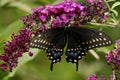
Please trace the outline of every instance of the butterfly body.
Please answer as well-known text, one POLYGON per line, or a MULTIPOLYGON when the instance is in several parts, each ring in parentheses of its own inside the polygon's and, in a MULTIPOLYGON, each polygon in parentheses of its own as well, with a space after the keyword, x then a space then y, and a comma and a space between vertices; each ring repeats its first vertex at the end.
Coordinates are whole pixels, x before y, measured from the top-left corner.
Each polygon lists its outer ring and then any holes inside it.
POLYGON ((98 47, 107 46, 112 44, 112 41, 110 37, 104 33, 100 31, 93 29, 81 27, 56 27, 58 28, 49 29, 45 30, 39 34, 34 37, 31 42, 30 45, 31 48, 35 48, 44 49, 46 52, 47 56, 51 61, 51 65, 50 69, 52 70, 53 68, 53 64, 61 61, 61 57, 63 54, 63 52, 66 45, 66 52, 65 50, 66 60, 67 62, 71 62, 76 64, 76 70, 78 70, 78 62, 81 58, 82 60, 82 56, 85 56, 86 52, 90 49, 96 48, 98 47))

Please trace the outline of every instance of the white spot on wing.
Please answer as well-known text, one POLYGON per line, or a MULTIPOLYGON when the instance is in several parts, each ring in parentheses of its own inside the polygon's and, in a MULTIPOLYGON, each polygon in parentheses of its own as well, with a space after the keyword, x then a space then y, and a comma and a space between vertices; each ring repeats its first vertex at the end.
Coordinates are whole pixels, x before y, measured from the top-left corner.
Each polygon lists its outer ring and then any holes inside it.
POLYGON ((35 44, 35 47, 37 47, 37 44, 35 44))
POLYGON ((98 46, 98 44, 95 45, 98 46))
POLYGON ((39 41, 42 43, 43 41, 44 40, 39 41))
POLYGON ((40 47, 40 45, 37 46, 40 47))
POLYGON ((107 41, 106 44, 109 44, 107 41))
POLYGON ((91 46, 88 47, 91 48, 91 46))
POLYGON ((99 38, 100 41, 103 39, 99 38))
POLYGON ((102 44, 105 45, 105 43, 102 44))
POLYGON ((40 35, 37 36, 40 37, 41 37, 41 33, 40 35))
POLYGON ((108 40, 105 38, 103 38, 103 40, 108 40))
POLYGON ((96 46, 92 45, 93 48, 96 46))
POLYGON ((88 42, 85 43, 88 44, 88 42))
POLYGON ((29 44, 32 45, 32 43, 29 44))
POLYGON ((99 35, 102 35, 102 33, 99 33, 99 35))
POLYGON ((47 42, 45 41, 44 39, 43 43, 47 42))
POLYGON ((37 40, 34 40, 34 42, 37 42, 37 40))
POLYGON ((112 43, 110 40, 109 43, 112 43))
POLYGON ((39 38, 38 42, 42 41, 40 40, 39 38))
POLYGON ((92 43, 92 41, 89 42, 92 43))
POLYGON ((85 44, 83 41, 82 44, 85 44))
POLYGON ((99 43, 99 47, 100 46, 103 44, 99 43))
POLYGON ((99 41, 97 37, 96 40, 97 41, 99 41))
POLYGON ((93 42, 96 42, 94 41, 96 40, 92 39, 93 42))

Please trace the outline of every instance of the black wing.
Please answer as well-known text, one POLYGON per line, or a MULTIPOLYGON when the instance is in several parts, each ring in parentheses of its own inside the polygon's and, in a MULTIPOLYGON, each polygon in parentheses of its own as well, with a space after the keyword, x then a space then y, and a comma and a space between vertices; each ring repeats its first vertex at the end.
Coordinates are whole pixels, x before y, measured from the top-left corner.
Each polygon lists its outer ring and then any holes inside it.
POLYGON ((78 70, 78 59, 79 61, 82 57, 83 56, 86 54, 84 53, 90 49, 99 47, 111 45, 112 43, 112 41, 110 37, 104 33, 100 31, 88 28, 80 27, 70 27, 69 31, 68 32, 68 44, 66 53, 67 59, 66 57, 67 62, 68 62, 76 63, 76 70, 78 70))
POLYGON ((30 44, 31 49, 32 48, 36 48, 43 49, 45 50, 48 57, 52 62, 51 61, 51 65, 50 69, 52 70, 52 67, 54 63, 59 62, 60 62, 62 54, 63 54, 63 49, 66 44, 66 38, 64 34, 64 28, 62 28, 58 27, 60 28, 55 28, 46 30, 44 31, 40 34, 35 36, 32 40, 30 44))

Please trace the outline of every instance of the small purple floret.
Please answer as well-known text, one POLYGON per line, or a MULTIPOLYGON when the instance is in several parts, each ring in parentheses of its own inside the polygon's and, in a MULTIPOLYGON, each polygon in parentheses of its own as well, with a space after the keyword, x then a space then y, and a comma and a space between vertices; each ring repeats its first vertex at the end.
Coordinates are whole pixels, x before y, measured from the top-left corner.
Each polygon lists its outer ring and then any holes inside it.
POLYGON ((94 74, 92 75, 85 80, 97 80, 97 78, 96 74, 94 74))

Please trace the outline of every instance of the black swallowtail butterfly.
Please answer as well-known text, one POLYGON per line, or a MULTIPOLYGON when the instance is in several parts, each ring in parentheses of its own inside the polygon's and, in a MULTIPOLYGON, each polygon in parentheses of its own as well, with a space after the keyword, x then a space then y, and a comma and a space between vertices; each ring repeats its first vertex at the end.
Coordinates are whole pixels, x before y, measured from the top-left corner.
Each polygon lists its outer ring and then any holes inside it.
POLYGON ((67 45, 66 54, 65 52, 66 57, 66 61, 69 62, 75 63, 76 65, 76 72, 78 69, 78 62, 81 58, 82 60, 82 56, 85 56, 85 52, 86 52, 90 49, 99 47, 111 45, 112 43, 112 41, 110 37, 104 33, 100 31, 96 30, 83 27, 56 27, 58 28, 49 29, 45 30, 39 34, 34 37, 31 42, 30 45, 31 48, 35 48, 44 49, 46 52, 47 56, 51 62, 51 68, 50 66, 51 72, 53 68, 53 64, 57 62, 60 62, 61 61, 61 57, 63 54, 64 47, 67 45))

